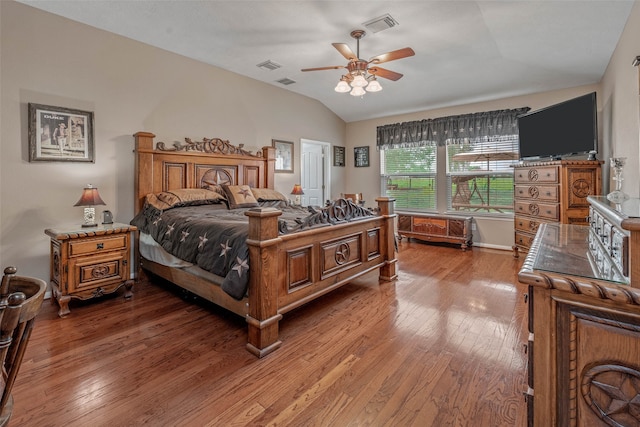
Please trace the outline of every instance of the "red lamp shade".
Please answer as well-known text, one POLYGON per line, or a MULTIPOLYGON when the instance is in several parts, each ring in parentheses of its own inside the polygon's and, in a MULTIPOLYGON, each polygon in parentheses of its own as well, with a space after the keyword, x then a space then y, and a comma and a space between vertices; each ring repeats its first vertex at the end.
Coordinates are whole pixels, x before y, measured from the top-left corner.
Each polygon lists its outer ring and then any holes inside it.
POLYGON ((303 189, 302 188, 300 184, 295 184, 291 193, 293 195, 299 196, 300 195, 304 195, 303 189))

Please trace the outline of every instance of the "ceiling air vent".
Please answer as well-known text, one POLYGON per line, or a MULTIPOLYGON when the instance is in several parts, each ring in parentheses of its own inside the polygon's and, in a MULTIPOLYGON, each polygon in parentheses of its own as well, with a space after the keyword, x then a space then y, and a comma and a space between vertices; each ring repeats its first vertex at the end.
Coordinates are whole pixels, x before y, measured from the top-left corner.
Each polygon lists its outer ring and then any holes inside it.
POLYGON ((400 24, 396 20, 388 14, 384 15, 369 21, 362 24, 366 29, 374 33, 388 29, 400 24))
POLYGON ((278 64, 270 60, 266 61, 256 65, 258 67, 267 70, 272 71, 281 68, 281 65, 278 64))
POLYGON ((296 83, 297 82, 293 80, 288 78, 282 78, 284 79, 277 80, 277 82, 283 85, 288 85, 296 83))

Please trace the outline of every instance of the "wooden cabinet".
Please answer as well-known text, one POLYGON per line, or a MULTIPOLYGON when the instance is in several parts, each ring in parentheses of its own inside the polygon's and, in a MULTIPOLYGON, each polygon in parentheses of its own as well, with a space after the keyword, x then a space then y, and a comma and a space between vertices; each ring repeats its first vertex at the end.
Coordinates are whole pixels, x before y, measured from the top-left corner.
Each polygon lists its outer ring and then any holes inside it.
POLYGON ((514 175, 514 221, 515 233, 514 256, 518 256, 520 250, 527 252, 541 223, 587 224, 589 205, 586 198, 590 195, 599 195, 601 191, 601 161, 582 161, 560 160, 545 162, 525 163, 515 166, 514 175))
POLYGON ((529 285, 527 299, 529 306, 529 342, 527 347, 529 356, 527 394, 530 426, 640 426, 639 398, 640 394, 640 277, 636 270, 640 267, 640 200, 629 201, 628 206, 610 204, 604 197, 589 197, 592 207, 592 225, 584 226, 547 223, 541 226, 519 273, 519 281, 529 285), (622 274, 621 267, 626 264, 628 275, 622 274), (629 238, 618 241, 619 234, 629 238))
POLYGON ((83 300, 97 297, 114 292, 122 286, 126 287, 125 298, 131 297, 131 291, 133 284, 130 274, 131 233, 138 229, 134 226, 118 223, 90 228, 66 229, 48 229, 44 232, 51 238, 50 279, 53 296, 57 301, 59 305, 58 315, 62 317, 70 313, 68 305, 72 297, 83 300))
POLYGON ((449 215, 406 213, 398 213, 398 233, 400 237, 411 237, 425 241, 444 242, 460 244, 463 251, 472 244, 472 217, 465 217, 449 215))

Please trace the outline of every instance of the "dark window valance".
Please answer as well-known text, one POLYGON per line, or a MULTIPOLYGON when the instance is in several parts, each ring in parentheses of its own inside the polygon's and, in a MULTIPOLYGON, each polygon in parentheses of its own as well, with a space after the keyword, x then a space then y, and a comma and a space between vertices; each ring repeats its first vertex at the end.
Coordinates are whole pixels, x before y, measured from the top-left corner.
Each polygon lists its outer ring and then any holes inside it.
POLYGON ((499 110, 416 121, 391 124, 377 127, 377 149, 430 145, 444 145, 447 141, 452 142, 481 138, 518 134, 517 117, 529 111, 529 107, 507 110, 499 110))

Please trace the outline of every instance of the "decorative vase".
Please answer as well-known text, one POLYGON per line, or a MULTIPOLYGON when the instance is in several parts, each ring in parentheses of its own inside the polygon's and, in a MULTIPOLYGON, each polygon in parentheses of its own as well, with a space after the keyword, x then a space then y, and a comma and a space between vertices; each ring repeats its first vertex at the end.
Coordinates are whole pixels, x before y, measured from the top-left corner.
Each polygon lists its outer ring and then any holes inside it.
POLYGON ((622 182, 624 179, 622 176, 623 172, 623 168, 626 162, 626 157, 617 157, 615 158, 610 158, 610 165, 613 170, 613 179, 615 182, 615 190, 611 192, 606 196, 608 200, 618 204, 623 202, 630 197, 622 191, 622 182))

